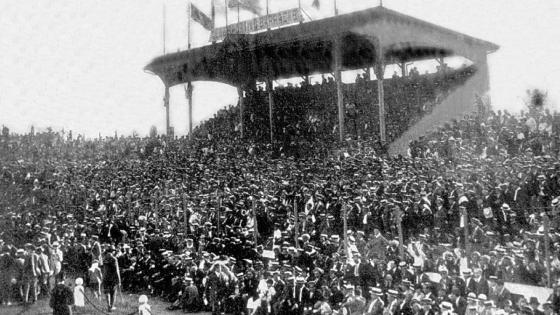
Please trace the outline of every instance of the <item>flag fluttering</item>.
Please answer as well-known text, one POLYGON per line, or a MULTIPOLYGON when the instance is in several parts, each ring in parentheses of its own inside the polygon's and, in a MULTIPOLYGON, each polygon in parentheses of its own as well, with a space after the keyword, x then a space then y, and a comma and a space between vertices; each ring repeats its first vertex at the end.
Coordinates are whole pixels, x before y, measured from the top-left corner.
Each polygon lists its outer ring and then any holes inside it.
POLYGON ((262 9, 260 5, 258 0, 229 0, 228 3, 228 7, 231 8, 239 8, 250 12, 257 15, 262 15, 262 9))
POLYGON ((205 28, 209 30, 213 30, 213 20, 210 18, 203 12, 194 5, 192 3, 190 9, 191 18, 196 22, 200 24, 205 28))

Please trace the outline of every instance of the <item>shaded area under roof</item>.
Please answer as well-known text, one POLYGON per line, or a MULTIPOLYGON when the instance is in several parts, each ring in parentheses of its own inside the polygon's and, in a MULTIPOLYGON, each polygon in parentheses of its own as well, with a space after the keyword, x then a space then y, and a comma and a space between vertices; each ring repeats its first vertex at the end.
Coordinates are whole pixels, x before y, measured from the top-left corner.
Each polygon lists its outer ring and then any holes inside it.
POLYGON ((339 38, 340 42, 343 70, 354 70, 372 66, 376 61, 376 45, 381 45, 386 63, 396 63, 458 55, 471 59, 477 55, 484 55, 496 51, 499 47, 495 44, 454 31, 381 7, 377 7, 360 11, 255 34, 230 34, 223 42, 157 57, 148 64, 145 69, 160 77, 164 83, 169 86, 197 81, 214 81, 241 87, 256 81, 309 75, 320 73, 330 73, 334 71, 334 58, 335 38, 339 38))

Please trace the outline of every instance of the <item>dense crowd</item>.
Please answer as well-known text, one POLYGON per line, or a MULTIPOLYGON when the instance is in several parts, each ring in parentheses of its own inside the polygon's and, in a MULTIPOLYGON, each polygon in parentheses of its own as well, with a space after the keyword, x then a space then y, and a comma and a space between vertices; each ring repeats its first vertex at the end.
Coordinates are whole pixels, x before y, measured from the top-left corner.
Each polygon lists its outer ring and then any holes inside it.
MULTIPOLYGON (((338 137, 338 112, 336 86, 333 78, 323 76, 322 81, 311 84, 308 80, 296 85, 289 83, 285 86, 276 86, 273 91, 273 125, 274 139, 287 155, 292 155, 294 151, 303 156, 309 147, 318 149, 331 147, 336 144, 338 137)), ((395 140, 405 131, 425 115, 429 114, 435 106, 457 87, 461 85, 476 72, 476 67, 463 65, 460 69, 442 68, 435 73, 420 74, 416 68, 412 68, 408 76, 400 76, 395 73, 392 78, 384 80, 387 142, 395 140)), ((358 75, 354 83, 342 85, 344 102, 345 130, 349 138, 378 142, 379 114, 377 80, 370 80, 369 71, 358 75)), ((261 143, 270 143, 268 92, 261 87, 247 90, 244 99, 244 123, 245 137, 261 143)), ((239 106, 232 106, 219 112, 207 124, 203 124, 194 131, 198 134, 211 134, 215 137, 232 137, 239 134, 240 112, 239 106)))
POLYGON ((82 279, 94 297, 106 296, 107 311, 114 309, 115 289, 163 297, 170 303, 169 309, 241 314, 556 314, 560 312, 560 290, 556 287, 560 274, 560 237, 557 214, 559 208, 558 115, 545 112, 534 112, 517 115, 492 111, 488 116, 475 115, 448 124, 412 143, 409 157, 386 157, 366 142, 354 140, 334 155, 312 150, 303 158, 276 157, 268 146, 210 134, 190 142, 183 139, 123 137, 89 140, 51 131, 17 136, 4 131, 0 145, 0 232, 0 291, 2 303, 31 303, 49 295, 54 279, 63 272, 82 279), (512 292, 506 288, 508 283, 555 287, 548 300, 539 300, 529 292, 512 292))

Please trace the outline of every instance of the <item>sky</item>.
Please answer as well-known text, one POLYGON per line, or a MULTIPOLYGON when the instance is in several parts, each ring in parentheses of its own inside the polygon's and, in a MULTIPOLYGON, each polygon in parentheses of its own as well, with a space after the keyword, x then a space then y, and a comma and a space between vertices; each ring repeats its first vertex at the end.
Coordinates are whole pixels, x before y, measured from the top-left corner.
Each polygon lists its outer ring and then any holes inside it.
MULTIPOLYGON (((161 133, 165 130, 164 88, 159 78, 143 71, 144 66, 163 53, 163 18, 165 10, 165 48, 167 53, 187 49, 187 0, 52 0, 48 1, 26 0, 1 0, 0 6, 0 123, 19 133, 28 132, 32 124, 38 131, 50 126, 57 130, 64 129, 91 137, 119 134, 130 135, 134 131, 141 135, 148 134, 150 127, 155 125, 161 133)), ((500 49, 489 57, 491 96, 494 108, 517 111, 523 108, 526 89, 539 88, 547 91, 551 109, 560 110, 560 1, 554 0, 383 0, 384 7, 501 45, 500 49)), ((195 82, 193 120, 199 122, 210 117, 220 108, 238 102, 235 87, 208 82, 195 82)), ((183 85, 171 89, 171 123, 178 135, 184 135, 188 129, 188 115, 183 85)), ((301 0, 303 9, 315 20, 333 15, 334 0, 321 0, 320 11, 311 6, 313 0, 301 0)), ((339 13, 343 14, 379 5, 380 0, 338 0, 339 13)), ((208 45, 209 32, 193 22, 191 37, 193 47, 208 45)), ((270 13, 297 7, 297 0, 270 0, 270 13)), ((203 11, 210 13, 210 0, 192 0, 203 11)), ((217 27, 225 24, 223 7, 217 14, 217 27)), ((237 21, 237 9, 229 12, 229 21, 237 21)), ((253 18, 249 12, 241 12, 240 20, 253 18)))

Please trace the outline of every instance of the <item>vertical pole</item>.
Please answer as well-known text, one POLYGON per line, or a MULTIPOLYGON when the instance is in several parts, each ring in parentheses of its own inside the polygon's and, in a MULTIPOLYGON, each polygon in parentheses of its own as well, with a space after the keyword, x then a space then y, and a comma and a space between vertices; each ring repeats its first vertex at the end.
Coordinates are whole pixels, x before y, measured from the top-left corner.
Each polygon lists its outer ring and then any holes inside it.
MULTIPOLYGON (((344 251, 345 255, 348 255, 348 235, 347 230, 348 232, 347 223, 347 207, 345 203, 342 204, 343 225, 343 230, 344 236, 343 234, 344 247, 344 251)), ((347 257, 348 260, 350 260, 353 258, 351 257, 347 257)))
POLYGON ((266 0, 266 20, 267 30, 270 30, 269 19, 269 0, 266 0))
POLYGON ((256 212, 256 199, 253 195, 252 209, 252 213, 254 222, 253 226, 254 230, 253 236, 254 234, 254 244, 255 248, 257 246, 258 236, 258 226, 256 212))
POLYGON ((240 136, 243 140, 244 136, 244 104, 243 89, 240 87, 237 88, 239 100, 240 118, 240 136))
POLYGON ((299 248, 299 239, 298 241, 299 235, 299 223, 298 221, 299 219, 297 207, 297 201, 298 200, 294 199, 294 236, 296 248, 299 248))
POLYGON ((335 77, 337 93, 338 118, 339 132, 339 141, 342 142, 344 141, 345 130, 344 115, 343 93, 342 91, 341 72, 340 70, 341 66, 341 51, 340 37, 337 36, 334 42, 335 48, 334 46, 335 72, 335 77))
POLYGON ((189 140, 192 140, 193 134, 192 135, 193 123, 192 115, 193 103, 192 97, 193 93, 193 86, 191 82, 189 81, 187 84, 187 95, 188 99, 189 125, 189 140))
POLYGON ((269 112, 269 121, 270 139, 270 143, 273 144, 274 140, 273 119, 273 86, 272 81, 271 79, 267 79, 266 86, 268 94, 269 112))
POLYGON ((190 0, 188 2, 188 21, 187 26, 188 30, 187 35, 188 42, 187 49, 191 50, 191 27, 192 5, 190 0))
POLYGON ((550 250, 550 242, 549 235, 550 223, 549 219, 548 214, 545 213, 543 217, 544 237, 544 250, 546 267, 547 285, 548 288, 551 288, 551 266, 549 248, 550 250))
POLYGON ((226 30, 226 35, 229 34, 228 17, 228 0, 224 0, 225 6, 225 14, 226 30))
POLYGON ((188 218, 187 214, 186 199, 184 191, 182 194, 182 203, 183 209, 184 223, 186 231, 185 235, 186 233, 187 235, 189 231, 188 224, 188 218))
POLYGON ((214 1, 216 0, 211 0, 211 11, 212 27, 212 32, 215 28, 215 5, 214 1))
POLYGON ((170 97, 169 92, 169 88, 166 84, 165 89, 164 100, 164 104, 166 111, 166 135, 169 136, 170 134, 170 118, 169 99, 170 97))
POLYGON ((217 216, 218 220, 217 225, 217 234, 220 235, 221 235, 221 210, 222 202, 221 193, 219 196, 218 191, 216 191, 216 194, 218 198, 218 203, 217 216))
POLYGON ((334 13, 336 17, 338 14, 337 4, 337 0, 334 0, 334 13))
POLYGON ((399 208, 397 211, 397 223, 399 242, 399 255, 401 260, 404 260, 404 246, 403 242, 404 242, 402 227, 402 219, 403 213, 399 208))
POLYGON ((406 77, 406 62, 401 62, 400 67, 401 65, 401 77, 404 78, 406 77))
POLYGON ((165 56, 166 50, 166 9, 165 2, 162 9, 163 10, 162 15, 163 13, 162 25, 162 29, 163 49, 163 53, 165 56))
POLYGON ((465 252, 467 257, 470 257, 470 252, 469 231, 469 222, 468 213, 465 207, 464 206, 460 206, 460 212, 462 216, 462 220, 461 224, 462 224, 464 229, 465 247, 465 252))
POLYGON ((376 72, 378 88, 379 117, 380 136, 380 140, 385 143, 386 139, 385 113, 385 112, 383 78, 384 76, 384 60, 382 44, 381 40, 378 40, 376 49, 377 53, 376 63, 377 63, 375 68, 376 72))

